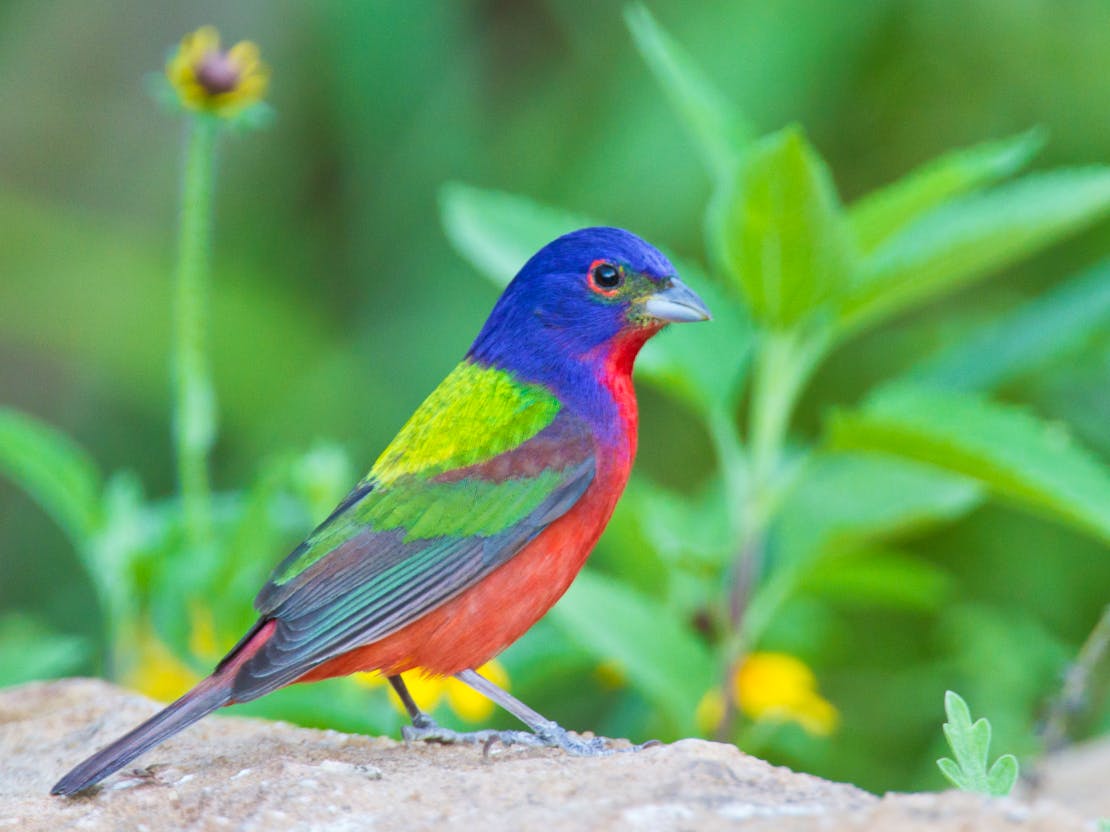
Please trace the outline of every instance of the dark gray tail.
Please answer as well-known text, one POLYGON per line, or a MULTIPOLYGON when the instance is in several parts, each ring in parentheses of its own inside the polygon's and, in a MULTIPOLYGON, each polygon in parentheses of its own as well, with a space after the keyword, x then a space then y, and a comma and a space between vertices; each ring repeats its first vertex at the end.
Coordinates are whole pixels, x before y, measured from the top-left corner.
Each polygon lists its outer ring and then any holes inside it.
POLYGON ((179 699, 151 718, 75 767, 53 786, 51 793, 55 795, 71 795, 92 785, 123 767, 143 753, 227 703, 231 700, 230 679, 222 673, 206 679, 179 699))

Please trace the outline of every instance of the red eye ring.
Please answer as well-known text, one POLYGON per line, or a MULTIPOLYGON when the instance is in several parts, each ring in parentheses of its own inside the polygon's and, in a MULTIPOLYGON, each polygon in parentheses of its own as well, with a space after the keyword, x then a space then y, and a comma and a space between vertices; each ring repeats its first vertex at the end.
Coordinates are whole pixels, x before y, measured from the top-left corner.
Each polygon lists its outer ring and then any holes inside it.
POLYGON ((621 268, 605 260, 595 260, 590 266, 587 279, 590 289, 596 293, 606 297, 613 297, 618 293, 624 282, 624 274, 621 268))

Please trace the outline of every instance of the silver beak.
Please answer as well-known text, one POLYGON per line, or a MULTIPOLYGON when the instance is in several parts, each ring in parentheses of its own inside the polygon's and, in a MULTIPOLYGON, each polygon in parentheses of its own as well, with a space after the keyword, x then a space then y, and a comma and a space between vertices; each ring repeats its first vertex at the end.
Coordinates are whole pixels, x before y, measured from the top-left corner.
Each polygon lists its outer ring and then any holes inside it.
POLYGON ((643 302, 644 311, 649 315, 660 320, 673 323, 702 321, 711 319, 711 314, 701 298, 676 277, 672 277, 667 288, 646 297, 643 302))

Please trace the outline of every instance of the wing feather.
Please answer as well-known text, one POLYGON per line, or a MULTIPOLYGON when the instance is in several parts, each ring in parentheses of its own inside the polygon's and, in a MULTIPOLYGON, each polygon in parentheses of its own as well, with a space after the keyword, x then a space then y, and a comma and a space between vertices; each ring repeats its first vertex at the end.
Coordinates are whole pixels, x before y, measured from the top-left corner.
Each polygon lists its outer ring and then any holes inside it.
POLYGON ((550 523, 567 512, 581 497, 595 476, 594 442, 586 423, 563 410, 542 431, 515 447, 461 469, 438 471, 432 478, 400 477, 387 486, 361 484, 336 512, 281 564, 255 601, 262 618, 278 620, 270 641, 242 667, 235 681, 234 698, 245 702, 292 681, 329 659, 392 634, 470 587, 510 559, 550 523), (308 565, 298 570, 289 567, 307 561, 308 565))

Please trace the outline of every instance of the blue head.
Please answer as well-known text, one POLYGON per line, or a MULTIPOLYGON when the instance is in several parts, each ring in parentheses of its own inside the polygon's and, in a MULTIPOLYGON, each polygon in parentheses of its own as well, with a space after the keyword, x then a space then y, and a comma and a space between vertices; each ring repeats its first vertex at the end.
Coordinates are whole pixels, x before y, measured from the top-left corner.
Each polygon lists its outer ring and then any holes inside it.
POLYGON ((618 228, 596 227, 571 232, 542 247, 525 265, 505 290, 467 356, 481 363, 512 370, 525 380, 543 382, 559 391, 587 376, 596 379, 617 354, 627 355, 627 371, 640 346, 667 323, 705 320, 710 316, 703 302, 677 278, 674 268, 664 255, 636 235, 618 228))

